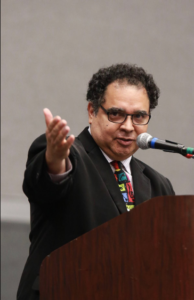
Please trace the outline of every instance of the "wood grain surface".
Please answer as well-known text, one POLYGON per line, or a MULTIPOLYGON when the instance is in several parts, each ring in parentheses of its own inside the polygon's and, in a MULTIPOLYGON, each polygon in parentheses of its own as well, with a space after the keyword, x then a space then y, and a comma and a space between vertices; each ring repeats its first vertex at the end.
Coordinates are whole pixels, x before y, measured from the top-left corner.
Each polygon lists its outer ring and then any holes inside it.
POLYGON ((44 259, 40 272, 40 300, 47 300, 114 300, 146 300, 150 299, 159 300, 194 300, 194 196, 168 196, 159 197, 149 200, 138 206, 130 212, 123 214, 87 233, 56 250, 44 259))

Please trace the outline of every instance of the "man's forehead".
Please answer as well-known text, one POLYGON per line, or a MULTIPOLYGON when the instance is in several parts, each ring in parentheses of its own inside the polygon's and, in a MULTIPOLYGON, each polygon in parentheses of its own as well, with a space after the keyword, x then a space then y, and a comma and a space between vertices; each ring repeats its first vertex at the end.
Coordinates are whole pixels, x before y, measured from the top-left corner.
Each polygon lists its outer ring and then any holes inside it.
POLYGON ((129 83, 125 80, 126 81, 115 81, 109 84, 106 89, 104 96, 104 100, 106 101, 106 98, 112 96, 121 95, 119 94, 124 92, 123 91, 131 90, 130 91, 132 92, 141 91, 142 95, 143 93, 148 99, 148 95, 147 92, 145 88, 141 83, 138 85, 131 84, 129 83))
MULTIPOLYGON (((142 86, 138 86, 130 84, 126 81, 123 82, 115 81, 114 82, 108 85, 107 88, 106 92, 104 96, 104 103, 106 103, 106 108, 113 108, 111 107, 120 108, 126 111, 129 109, 133 108, 134 111, 149 111, 150 104, 146 89, 142 86)), ((131 113, 131 110, 130 112, 127 113, 131 113)))
POLYGON ((136 84, 132 84, 130 83, 125 79, 121 80, 117 80, 109 84, 106 89, 105 94, 108 92, 113 91, 113 92, 115 91, 119 92, 119 90, 123 90, 121 89, 129 87, 135 90, 140 90, 140 89, 144 91, 145 94, 147 94, 147 92, 144 86, 140 83, 136 84))

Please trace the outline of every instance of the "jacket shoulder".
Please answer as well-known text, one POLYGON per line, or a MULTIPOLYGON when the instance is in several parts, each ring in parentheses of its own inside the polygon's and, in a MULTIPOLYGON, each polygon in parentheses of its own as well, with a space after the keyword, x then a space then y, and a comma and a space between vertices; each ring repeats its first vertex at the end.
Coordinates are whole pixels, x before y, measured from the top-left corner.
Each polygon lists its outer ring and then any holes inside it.
POLYGON ((155 175, 165 179, 167 178, 160 173, 145 163, 138 159, 133 157, 133 159, 139 166, 144 172, 145 173, 151 173, 155 174, 155 175))
POLYGON ((133 157, 133 163, 141 169, 144 174, 145 175, 149 178, 153 185, 154 184, 156 186, 162 186, 165 190, 167 189, 170 193, 171 194, 175 194, 171 183, 170 180, 160 173, 145 163, 138 159, 133 157))

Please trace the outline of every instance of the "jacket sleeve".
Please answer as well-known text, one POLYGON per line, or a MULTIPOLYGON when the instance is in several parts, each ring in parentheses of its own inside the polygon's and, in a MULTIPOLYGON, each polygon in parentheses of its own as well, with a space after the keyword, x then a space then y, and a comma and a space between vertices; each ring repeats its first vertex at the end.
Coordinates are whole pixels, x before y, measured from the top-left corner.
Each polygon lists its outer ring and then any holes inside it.
MULTIPOLYGON (((34 141, 31 146, 28 153, 28 157, 26 165, 26 169, 24 174, 23 189, 24 192, 28 198, 30 202, 33 202, 41 204, 46 204, 58 201, 65 198, 67 192, 71 185, 72 181, 72 177, 73 171, 70 173, 68 175, 62 182, 58 183, 53 182, 50 177, 47 170, 47 166, 45 158, 46 144, 46 135, 42 135, 34 141)), ((70 159, 73 160, 73 158, 70 159)))
POLYGON ((175 195, 175 192, 171 183, 169 179, 167 177, 166 179, 169 186, 169 195, 175 195))

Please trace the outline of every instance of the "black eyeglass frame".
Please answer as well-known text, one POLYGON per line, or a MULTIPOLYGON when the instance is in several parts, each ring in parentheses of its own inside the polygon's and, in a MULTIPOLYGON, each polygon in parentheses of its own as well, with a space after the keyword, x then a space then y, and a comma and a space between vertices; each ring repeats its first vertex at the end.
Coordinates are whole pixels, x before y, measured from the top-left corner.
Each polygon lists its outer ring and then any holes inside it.
POLYGON ((152 115, 148 114, 145 115, 149 116, 149 118, 147 122, 148 123, 142 124, 134 124, 133 121, 133 116, 137 114, 126 114, 125 112, 125 117, 124 121, 120 122, 116 122, 109 120, 109 113, 111 113, 107 110, 101 105, 100 106, 107 115, 108 116, 108 120, 113 123, 121 124, 125 122, 128 116, 131 116, 131 118, 133 125, 137 126, 141 126, 146 125, 148 124, 151 118, 151 116, 152 115))

